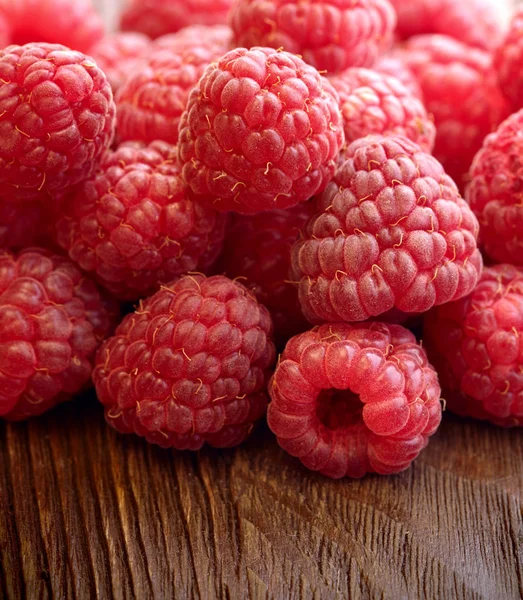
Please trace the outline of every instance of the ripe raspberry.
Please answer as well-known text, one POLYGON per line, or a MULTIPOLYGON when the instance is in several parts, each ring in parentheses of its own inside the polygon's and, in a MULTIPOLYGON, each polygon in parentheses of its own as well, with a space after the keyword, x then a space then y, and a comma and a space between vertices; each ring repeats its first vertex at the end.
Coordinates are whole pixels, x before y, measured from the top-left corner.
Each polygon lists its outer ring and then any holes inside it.
POLYGON ((103 338, 109 333, 117 312, 116 305, 100 295, 95 285, 83 276, 69 260, 38 249, 30 249, 15 255, 5 252, 0 255, 0 416, 12 420, 19 420, 41 414, 83 390, 90 380, 95 351, 103 338))
POLYGON ((62 209, 63 216, 57 223, 57 241, 84 271, 94 273, 100 283, 121 300, 135 300, 154 292, 163 284, 186 272, 210 267, 220 252, 224 234, 225 217, 210 208, 201 206, 189 200, 176 163, 176 148, 164 142, 153 142, 148 147, 138 142, 123 143, 116 151, 107 155, 97 175, 82 185, 65 203, 62 209))
POLYGON ((421 87, 427 111, 433 114, 437 131, 434 155, 443 165, 447 173, 460 185, 464 182, 474 156, 481 146, 483 140, 509 113, 508 104, 499 90, 489 54, 479 49, 473 48, 446 36, 434 35, 426 35, 409 39, 398 54, 417 77, 421 87))
POLYGON ((308 199, 323 189, 335 171, 335 160, 344 142, 342 122, 337 95, 329 82, 297 56, 265 48, 239 48, 226 54, 216 63, 209 66, 190 96, 180 127, 180 160, 183 176, 193 193, 219 210, 251 214, 265 210, 288 208, 308 199))
POLYGON ((0 0, 0 14, 4 14, 7 26, 8 43, 22 45, 32 42, 45 42, 55 44, 61 44, 85 53, 89 52, 93 45, 103 37, 104 33, 103 21, 94 8, 91 0, 0 0))
POLYGON ((271 340, 272 324, 268 311, 253 298, 243 286, 220 276, 208 278, 197 275, 184 277, 162 289, 142 304, 138 311, 127 316, 118 328, 114 337, 105 342, 97 354, 97 365, 93 377, 99 398, 104 405, 107 421, 121 433, 135 433, 160 446, 196 450, 206 443, 216 447, 230 447, 241 443, 249 434, 255 421, 262 417, 266 409, 265 379, 275 357, 274 345, 271 340))
POLYGON ((296 0, 238 0, 231 11, 231 25, 235 34, 236 46, 264 46, 283 49, 288 52, 302 55, 305 61, 320 70, 327 70, 331 75, 352 66, 372 66, 379 54, 391 46, 396 22, 394 10, 388 0, 311 0, 307 3, 296 0))
POLYGON ((434 310, 426 318, 424 339, 440 375, 443 386, 449 394, 447 405, 451 410, 461 415, 487 420, 501 426, 523 426, 523 328, 523 270, 507 265, 498 265, 491 268, 486 268, 477 287, 469 297, 434 310))
POLYGON ((482 268, 481 256, 476 244, 479 226, 476 219, 454 184, 437 161, 408 139, 401 137, 375 137, 358 139, 350 145, 347 151, 348 158, 317 202, 317 215, 309 222, 304 238, 293 247, 292 262, 294 274, 299 279, 299 296, 305 316, 312 322, 339 321, 361 321, 378 316, 394 308, 407 313, 422 313, 434 306, 460 298, 473 291, 482 268))
POLYGON ((131 0, 121 16, 121 26, 122 30, 138 31, 144 33, 153 38, 166 34, 175 32, 184 27, 192 25, 210 25, 226 23, 228 12, 233 0, 131 0))
POLYGON ((374 64, 373 69, 386 75, 392 76, 399 80, 412 94, 421 99, 423 98, 422 92, 418 81, 412 72, 399 57, 391 55, 384 55, 374 64))
POLYGON ((109 83, 103 73, 92 60, 80 53, 61 46, 41 43, 22 46, 10 46, 0 51, 0 79, 3 83, 0 101, 0 186, 5 187, 1 195, 12 194, 15 199, 30 199, 46 194, 54 197, 60 195, 72 186, 88 178, 96 169, 102 156, 112 141, 115 121, 115 108, 109 83))
POLYGON ((277 341, 285 344, 290 337, 309 328, 306 320, 302 315, 296 287, 289 282, 290 257, 291 249, 299 234, 313 214, 314 203, 306 202, 287 210, 274 210, 248 216, 235 215, 227 231, 224 249, 216 269, 232 278, 245 278, 244 285, 254 284, 254 290, 259 301, 268 308, 273 319, 277 341))
POLYGON ((503 94, 508 98, 512 105, 513 110, 518 110, 523 107, 523 7, 516 10, 511 22, 509 30, 505 38, 496 51, 494 57, 494 67, 497 73, 498 81, 503 94))
POLYGON ((163 49, 178 52, 190 49, 195 46, 202 45, 206 47, 214 47, 219 53, 223 54, 231 47, 233 34, 231 28, 226 25, 190 25, 174 33, 164 35, 155 39, 152 46, 155 49, 163 49))
POLYGON ((454 38, 466 44, 488 50, 494 48, 501 39, 508 12, 508 2, 496 0, 469 0, 465 2, 457 0, 390 0, 397 12, 397 28, 396 33, 401 40, 420 34, 443 34, 454 38))
POLYGON ((428 443, 428 439, 438 428, 441 418, 440 389, 436 373, 427 360, 425 352, 416 342, 414 335, 401 326, 378 323, 367 323, 356 326, 345 324, 322 325, 289 341, 268 388, 272 399, 268 413, 269 426, 277 436, 280 446, 292 455, 298 457, 306 467, 332 478, 361 477, 369 472, 392 474, 406 469, 428 443))
POLYGON ((51 234, 47 211, 45 205, 38 201, 30 202, 12 202, 8 200, 0 198, 0 249, 18 249, 25 248, 39 244, 48 246, 48 241, 46 238, 51 234))
POLYGON ((330 81, 340 96, 340 106, 343 119, 345 137, 347 143, 370 134, 393 135, 403 135, 415 142, 425 151, 430 153, 433 149, 436 132, 434 124, 428 116, 421 100, 413 94, 396 78, 363 68, 352 68, 337 76, 331 77, 330 81))
POLYGON ((119 89, 127 77, 132 74, 141 59, 145 58, 146 54, 149 49, 151 44, 149 38, 143 34, 130 32, 119 32, 109 36, 105 37, 97 44, 92 49, 90 54, 95 60, 100 68, 104 71, 114 93, 119 89))
POLYGON ((177 39, 178 33, 160 39, 158 44, 153 44, 148 58, 137 67, 134 73, 128 77, 120 88, 116 98, 118 113, 118 135, 121 140, 137 140, 148 142, 160 139, 175 144, 178 140, 179 123, 191 91, 197 84, 206 67, 226 51, 227 38, 223 36, 221 44, 218 39, 223 35, 223 28, 219 26, 219 31, 214 33, 209 26, 209 37, 204 36, 197 42, 182 31, 177 39))

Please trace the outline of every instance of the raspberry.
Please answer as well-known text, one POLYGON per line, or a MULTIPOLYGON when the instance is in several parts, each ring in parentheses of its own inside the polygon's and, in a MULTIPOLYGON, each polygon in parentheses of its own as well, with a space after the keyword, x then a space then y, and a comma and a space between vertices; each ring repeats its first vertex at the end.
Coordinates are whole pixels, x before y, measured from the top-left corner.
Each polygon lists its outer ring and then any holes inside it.
POLYGON ((449 37, 437 35, 425 35, 409 39, 398 54, 418 78, 428 112, 433 114, 437 131, 434 155, 443 165, 450 176, 460 185, 464 182, 474 156, 481 146, 483 140, 509 113, 509 108, 498 87, 490 56, 487 52, 466 45, 449 37))
POLYGON ((272 401, 269 406, 268 421, 282 448, 299 459, 308 468, 332 478, 361 477, 369 472, 392 474, 406 469, 428 443, 428 439, 438 428, 441 418, 440 389, 436 373, 427 360, 425 352, 416 342, 414 335, 401 326, 378 323, 366 323, 355 326, 347 324, 323 325, 291 339, 284 352, 269 386, 272 401))
POLYGON ((137 67, 134 74, 130 75, 120 88, 116 98, 118 111, 118 135, 121 140, 140 140, 146 142, 161 139, 174 144, 178 142, 178 132, 181 116, 186 106, 190 92, 197 84, 206 67, 225 52, 228 39, 224 34, 222 26, 217 33, 210 26, 208 39, 202 34, 201 41, 196 42, 182 30, 178 38, 176 34, 160 38, 157 44, 153 44, 148 58, 137 67), (223 36, 220 44, 219 37, 223 36))
POLYGON ((104 38, 92 48, 91 55, 106 75, 114 94, 119 89, 127 77, 132 74, 141 59, 145 58, 147 52, 150 46, 150 40, 144 34, 129 32, 120 32, 104 38))
POLYGON ((230 47, 232 43, 232 31, 230 27, 226 25, 215 25, 211 26, 201 25, 190 25, 174 33, 164 35, 154 40, 153 49, 164 49, 176 52, 184 51, 198 45, 202 45, 206 47, 214 47, 220 53, 227 51, 230 47))
POLYGON ((429 118, 421 100, 413 94, 397 79, 371 70, 360 68, 347 69, 343 74, 329 78, 339 95, 341 111, 343 117, 345 137, 348 143, 371 134, 394 135, 403 135, 417 143, 424 151, 431 152, 434 145, 436 132, 434 124, 429 118))
POLYGON ((109 332, 117 312, 116 305, 100 295, 95 285, 83 276, 69 260, 38 249, 30 249, 15 255, 5 252, 0 255, 0 416, 12 420, 19 420, 41 414, 83 390, 90 381, 95 352, 100 342, 109 332))
POLYGON ((399 80, 412 94, 419 98, 423 98, 422 92, 418 81, 412 72, 399 57, 391 55, 387 55, 380 57, 373 67, 373 69, 386 75, 392 76, 399 80))
POLYGON ((439 162, 408 139, 400 137, 369 137, 352 142, 347 151, 348 158, 317 202, 317 215, 309 222, 304 238, 294 246, 292 258, 293 271, 299 282, 299 296, 305 316, 312 322, 339 321, 361 321, 381 315, 394 308, 407 313, 422 313, 434 306, 458 299, 471 292, 477 282, 482 266, 481 256, 476 244, 479 227, 476 218, 439 162))
POLYGON ((39 195, 59 196, 69 188, 89 177, 95 170, 103 154, 112 141, 115 121, 115 108, 109 83, 103 73, 92 60, 80 53, 61 46, 41 43, 22 46, 10 46, 0 51, 0 79, 3 83, 0 101, 0 186, 4 188, 0 194, 13 194, 14 199, 33 199, 39 195))
POLYGON ((521 171, 523 163, 523 140, 520 135, 523 125, 523 109, 511 116, 499 126, 498 130, 486 137, 482 147, 474 159, 470 173, 471 181, 466 190, 466 198, 481 224, 481 241, 487 254, 497 262, 505 262, 523 266, 523 203, 522 199, 523 185, 521 171))
POLYGON ((510 101, 514 110, 518 110, 523 107, 523 8, 519 8, 515 13, 511 22, 509 30, 505 38, 496 51, 494 57, 494 66, 497 73, 498 81, 501 89, 504 94, 510 101))
POLYGON ((97 364, 93 377, 99 398, 104 405, 107 421, 121 433, 135 433, 160 446, 196 450, 206 443, 216 447, 230 447, 241 443, 249 434, 255 421, 262 417, 266 409, 265 380, 275 357, 274 345, 271 340, 272 326, 268 311, 255 300, 243 286, 220 276, 206 278, 201 275, 184 277, 162 289, 142 304, 137 312, 126 317, 118 328, 114 337, 105 342, 97 354, 97 364))
POLYGON ((448 394, 447 405, 451 410, 461 415, 487 420, 501 426, 523 426, 523 328, 523 270, 509 265, 499 265, 485 269, 477 287, 469 297, 434 310, 426 317, 424 340, 441 377, 442 385, 448 394))
POLYGON ((254 290, 260 302, 268 308, 273 319, 277 341, 284 344, 290 337, 309 328, 301 312, 296 287, 289 282, 290 254, 293 243, 297 240, 299 233, 313 214, 314 204, 307 202, 288 210, 275 210, 248 216, 235 215, 227 231, 225 245, 217 269, 232 278, 245 278, 244 285, 254 284, 254 290))
POLYGON ((501 40, 508 10, 508 6, 502 7, 503 2, 495 0, 469 0, 465 2, 457 0, 390 0, 396 10, 398 23, 396 33, 400 39, 405 39, 415 35, 424 34, 441 34, 450 36, 466 44, 488 50, 494 48, 501 40))
POLYGON ((0 249, 13 249, 24 248, 39 244, 48 246, 47 239, 51 232, 47 222, 47 211, 45 205, 38 201, 21 203, 19 202, 13 202, 0 198, 0 249))
POLYGON ((97 175, 82 186, 66 201, 62 211, 63 215, 57 224, 57 241, 84 271, 94 273, 100 283, 121 300, 135 300, 156 291, 162 283, 167 283, 177 276, 196 269, 206 269, 213 263, 221 249, 224 233, 225 217, 210 208, 201 206, 189 200, 176 163, 176 148, 164 142, 154 142, 147 146, 137 142, 123 143, 116 151, 107 155, 97 175))
POLYGON ((180 127, 180 160, 183 176, 193 193, 219 210, 251 214, 265 210, 288 208, 308 199, 323 189, 334 173, 335 160, 344 142, 342 122, 337 95, 329 82, 297 56, 265 48, 239 48, 226 54, 216 63, 209 66, 190 96, 180 127))
POLYGON ((131 0, 121 16, 121 28, 124 30, 139 31, 153 38, 169 33, 173 33, 186 26, 199 24, 210 25, 226 23, 228 12, 233 0, 131 0))
POLYGON ((396 22, 394 10, 388 0, 311 0, 307 2, 296 0, 238 0, 231 11, 231 25, 235 34, 236 46, 262 46, 282 48, 288 52, 302 55, 305 61, 320 70, 325 70, 333 74, 352 66, 372 66, 379 54, 390 47, 396 22))
POLYGON ((9 26, 6 18, 5 18, 0 11, 0 49, 10 44, 10 35, 9 26))
POLYGON ((64 45, 82 52, 89 52, 93 45, 103 37, 104 31, 103 21, 94 8, 91 0, 0 0, 0 14, 4 15, 7 23, 6 36, 10 44, 22 45, 32 42, 44 42, 64 45))

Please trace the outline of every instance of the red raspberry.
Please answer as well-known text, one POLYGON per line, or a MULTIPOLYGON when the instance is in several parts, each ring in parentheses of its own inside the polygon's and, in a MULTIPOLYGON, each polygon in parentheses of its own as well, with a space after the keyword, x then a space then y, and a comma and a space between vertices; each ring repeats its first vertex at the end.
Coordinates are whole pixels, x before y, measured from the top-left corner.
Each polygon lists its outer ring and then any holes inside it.
POLYGON ((134 74, 130 75, 121 86, 117 95, 118 136, 122 140, 137 140, 148 142, 159 139, 175 144, 178 140, 179 123, 191 91, 197 84, 206 67, 225 52, 228 40, 224 35, 223 27, 219 27, 219 31, 214 33, 209 26, 209 37, 202 36, 197 42, 182 31, 177 39, 178 33, 159 39, 158 43, 152 45, 148 58, 137 67, 134 74), (218 39, 223 35, 221 45, 218 39))
POLYGON ((135 300, 154 292, 163 284, 186 272, 210 267, 219 254, 224 236, 225 217, 210 208, 201 206, 189 200, 176 163, 176 148, 164 142, 154 142, 148 146, 135 142, 122 144, 116 151, 107 155, 97 175, 85 183, 66 201, 62 210, 63 216, 57 223, 58 242, 84 271, 95 273, 99 282, 118 298, 124 300, 135 300))
POLYGON ((115 120, 115 108, 109 83, 103 73, 92 60, 80 53, 61 46, 41 43, 22 46, 10 46, 0 51, 0 79, 3 83, 0 98, 0 186, 4 187, 2 195, 8 194, 20 199, 33 199, 39 195, 48 194, 54 197, 60 195, 72 186, 86 179, 95 171, 103 154, 112 142, 115 120))
POLYGON ((7 23, 7 29, 8 43, 22 45, 32 42, 45 42, 64 45, 82 52, 89 52, 93 45, 103 37, 104 33, 103 21, 94 8, 91 0, 0 0, 0 13, 4 15, 7 23))
POLYGON ((466 44, 488 50, 494 48, 499 42, 502 36, 508 10, 499 0, 469 0, 465 1, 455 0, 390 0, 396 10, 398 23, 396 33, 400 39, 405 39, 418 34, 443 34, 454 38, 466 44))
POLYGON ((421 100, 413 94, 396 78, 363 68, 351 68, 340 75, 329 78, 339 95, 341 111, 343 118, 345 136, 347 143, 370 134, 395 135, 403 135, 415 142, 426 152, 432 152, 436 133, 435 125, 428 116, 421 100))
POLYGON ((231 23, 235 36, 236 45, 245 47, 264 46, 283 49, 288 52, 302 55, 305 61, 318 69, 334 74, 352 66, 371 66, 382 51, 390 47, 396 22, 394 10, 388 0, 311 0, 304 2, 297 0, 238 0, 231 11, 231 23))
POLYGON ((244 285, 254 284, 254 290, 260 302, 269 309, 274 323, 277 341, 284 344, 290 337, 309 328, 306 320, 302 315, 296 287, 289 282, 290 256, 292 246, 314 211, 314 203, 306 202, 287 210, 274 210, 248 216, 235 215, 228 229, 224 249, 216 270, 232 278, 245 278, 244 285))
POLYGON ((105 37, 97 44, 92 49, 90 54, 94 58, 98 65, 105 73, 114 93, 120 88, 122 84, 129 75, 133 73, 140 60, 144 58, 151 45, 149 38, 141 33, 127 32, 119 32, 109 36, 105 37))
POLYGON ((155 39, 152 47, 155 49, 163 49, 175 52, 185 51, 195 46, 203 45, 206 47, 214 47, 221 55, 231 47, 233 34, 230 27, 226 25, 190 25, 174 33, 164 35, 155 39))
POLYGON ((471 181, 466 190, 466 198, 481 224, 481 240, 487 254, 497 262, 505 262, 523 266, 523 185, 522 176, 523 154, 523 140, 521 133, 523 126, 523 109, 511 116, 499 126, 498 130, 485 138, 483 146, 474 159, 470 173, 471 181))
POLYGON ((265 48, 239 48, 226 54, 216 63, 209 66, 190 96, 180 127, 180 158, 183 176, 193 193, 219 210, 251 214, 270 209, 288 208, 308 199, 323 189, 335 171, 335 160, 344 142, 342 122, 337 95, 329 82, 297 56, 265 48))
POLYGON ((451 410, 461 415, 487 420, 501 426, 523 426, 523 270, 509 265, 498 265, 491 268, 486 268, 477 287, 469 297, 433 310, 426 318, 424 340, 438 370, 444 388, 449 395, 447 405, 451 410))
POLYGON ((249 434, 255 421, 262 417, 266 409, 265 379, 275 357, 274 345, 271 340, 272 324, 267 310, 256 301, 243 286, 220 276, 208 278, 197 275, 184 277, 162 289, 143 303, 137 311, 127 316, 118 328, 114 337, 105 342, 97 355, 97 366, 93 374, 98 396, 104 405, 107 421, 121 433, 135 433, 160 446, 196 450, 206 443, 216 447, 230 447, 241 443, 249 434))
POLYGON ((479 227, 476 218, 439 162, 408 139, 400 137, 380 138, 376 136, 358 140, 349 146, 347 153, 348 158, 317 202, 317 215, 309 222, 304 238, 293 247, 292 268, 299 281, 299 296, 305 316, 312 322, 339 321, 361 321, 378 316, 394 308, 407 313, 422 313, 434 306, 458 299, 470 293, 476 284, 482 267, 481 256, 476 244, 479 227))
POLYGON ((392 76, 399 80, 412 94, 419 98, 423 98, 422 92, 418 81, 412 72, 399 57, 391 55, 387 55, 380 57, 373 67, 373 69, 386 75, 392 76))
POLYGON ((12 202, 8 200, 0 198, 0 249, 17 249, 25 248, 39 244, 47 246, 47 237, 51 235, 50 227, 48 227, 47 209, 44 204, 38 201, 30 202, 12 202))
POLYGON ((298 457, 306 467, 332 478, 361 477, 369 472, 392 474, 406 469, 428 443, 428 439, 438 428, 441 418, 440 389, 436 373, 427 360, 426 354, 416 342, 414 335, 401 326, 378 323, 366 323, 356 326, 345 324, 323 325, 290 340, 282 356, 269 387, 272 400, 268 413, 269 426, 277 436, 280 446, 292 455, 298 457))
POLYGON ((494 56, 494 66, 497 73, 498 81, 502 91, 512 104, 513 110, 518 110, 523 107, 523 6, 515 12, 509 30, 504 40, 498 47, 494 56))
POLYGON ((228 12, 233 0, 131 0, 121 16, 121 26, 122 30, 140 31, 153 38, 166 34, 175 32, 184 27, 191 25, 210 25, 226 23, 228 12))
POLYGON ((41 414, 83 390, 90 380, 95 352, 100 342, 109 332, 117 312, 116 305, 100 295, 95 285, 83 276, 69 260, 38 249, 24 250, 17 256, 5 252, 0 255, 0 416, 14 421, 41 414))
POLYGON ((424 35, 408 40, 399 55, 418 78, 428 112, 433 114, 437 130, 436 142, 434 156, 441 162, 450 176, 460 185, 464 182, 474 156, 481 146, 483 140, 509 113, 508 104, 499 90, 489 54, 479 49, 473 48, 446 36, 434 35, 424 35))

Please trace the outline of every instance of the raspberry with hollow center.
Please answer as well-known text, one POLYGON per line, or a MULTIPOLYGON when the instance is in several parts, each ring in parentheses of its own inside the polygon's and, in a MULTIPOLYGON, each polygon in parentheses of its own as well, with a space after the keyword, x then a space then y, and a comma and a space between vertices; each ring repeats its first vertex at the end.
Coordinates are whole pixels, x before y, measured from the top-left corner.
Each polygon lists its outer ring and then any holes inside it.
POLYGON ((460 298, 471 292, 476 284, 482 268, 481 254, 477 248, 478 222, 467 204, 460 196, 455 184, 445 173, 440 163, 407 138, 370 136, 352 143, 347 150, 348 159, 339 169, 335 178, 317 201, 317 215, 309 222, 304 237, 294 246, 292 256, 293 276, 299 281, 299 296, 305 316, 312 322, 363 321, 395 309, 408 313, 422 313, 434 306, 460 298))
POLYGON ((338 73, 349 67, 372 66, 379 54, 390 47, 396 22, 394 10, 388 0, 311 0, 305 3, 295 0, 238 0, 231 10, 230 20, 235 36, 235 45, 244 47, 263 46, 283 49, 288 52, 301 55, 306 62, 320 70, 326 70, 330 74, 338 73))
POLYGON ((267 403, 265 382, 275 357, 274 345, 271 340, 272 324, 268 311, 240 284, 220 276, 207 278, 201 275, 188 275, 165 287, 140 305, 139 309, 125 318, 113 337, 104 343, 97 355, 97 365, 93 377, 100 402, 104 404, 107 421, 121 433, 135 433, 162 447, 196 450, 206 443, 216 447, 230 447, 239 444, 249 435, 254 423, 264 415, 267 403))
POLYGON ((440 375, 442 385, 448 395, 447 404, 449 409, 461 415, 486 420, 503 427, 523 426, 523 270, 513 266, 504 264, 485 269, 478 285, 469 297, 433 310, 426 316, 424 338, 429 354, 440 375))
POLYGON ((523 108, 523 7, 521 7, 514 13, 509 30, 501 44, 497 48, 494 55, 494 65, 501 90, 511 103, 514 111, 523 108))
POLYGON ((12 420, 19 420, 38 415, 79 393, 89 384, 95 352, 102 339, 108 335, 117 316, 118 308, 114 301, 102 296, 94 284, 86 278, 70 260, 39 249, 30 249, 15 255, 5 252, 0 255, 0 416, 12 420))
POLYGON ((340 75, 331 77, 330 81, 339 95, 346 142, 350 144, 354 140, 371 134, 392 135, 402 135, 417 143, 424 151, 431 152, 434 145, 436 130, 433 122, 429 117, 421 100, 410 92, 400 81, 393 77, 372 70, 360 68, 348 69, 340 75))
POLYGON ((33 199, 38 196, 59 196, 75 185, 88 178, 97 168, 103 154, 112 142, 115 122, 115 107, 110 86, 104 74, 92 60, 80 53, 58 45, 41 43, 7 47, 0 51, 0 80, 3 84, 0 105, 0 184, 13 199, 33 199))
POLYGON ((94 273, 100 283, 121 300, 136 300, 156 291, 159 286, 186 272, 210 267, 220 252, 224 236, 225 216, 189 200, 176 163, 176 148, 165 142, 154 142, 147 146, 138 142, 128 142, 106 156, 97 175, 77 189, 64 203, 56 228, 58 242, 84 271, 94 273))
POLYGON ((342 122, 337 95, 329 82, 297 56, 267 48, 239 48, 226 54, 216 63, 209 66, 190 96, 180 127, 180 161, 183 177, 195 195, 219 210, 251 214, 266 210, 288 208, 309 199, 316 193, 322 191, 335 171, 335 160, 344 142, 342 122))
POLYGON ((416 342, 414 335, 401 326, 378 323, 355 324, 336 324, 319 326, 290 340, 283 354, 269 386, 271 401, 268 412, 268 422, 281 447, 310 469, 335 479, 347 476, 357 478, 369 473, 390 474, 406 469, 428 443, 428 439, 438 428, 441 418, 440 389, 436 372, 428 362, 425 352, 416 342))
POLYGON ((470 173, 471 180, 466 190, 466 198, 481 224, 480 240, 487 254, 497 262, 504 262, 523 266, 523 179, 522 175, 523 157, 523 140, 521 136, 523 125, 523 109, 503 122, 495 132, 486 137, 480 150, 474 159, 470 173))

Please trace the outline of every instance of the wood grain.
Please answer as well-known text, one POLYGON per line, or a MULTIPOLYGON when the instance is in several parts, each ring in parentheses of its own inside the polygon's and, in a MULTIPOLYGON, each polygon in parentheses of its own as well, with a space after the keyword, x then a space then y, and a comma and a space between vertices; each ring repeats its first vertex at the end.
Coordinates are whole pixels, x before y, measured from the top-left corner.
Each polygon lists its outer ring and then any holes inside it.
POLYGON ((0 593, 2 598, 98 598, 102 599, 239 598, 353 598, 357 599, 442 598, 510 600, 523 597, 523 532, 521 499, 523 488, 523 439, 521 431, 503 431, 489 426, 448 417, 429 447, 409 471, 390 478, 371 476, 362 480, 333 482, 309 473, 277 447, 270 433, 263 428, 244 446, 231 451, 204 450, 197 454, 176 453, 155 448, 133 436, 120 436, 107 427, 95 398, 89 397, 61 407, 39 419, 24 424, 0 424, 0 593))

